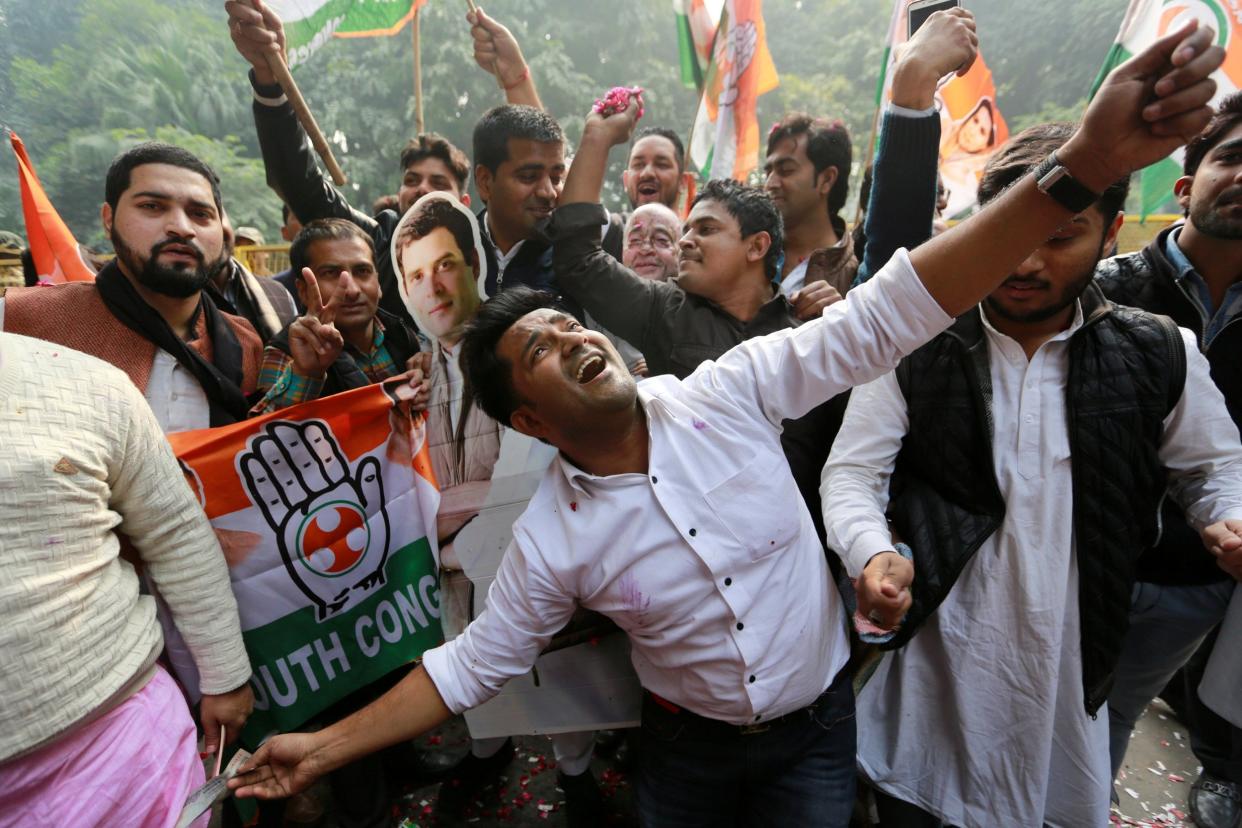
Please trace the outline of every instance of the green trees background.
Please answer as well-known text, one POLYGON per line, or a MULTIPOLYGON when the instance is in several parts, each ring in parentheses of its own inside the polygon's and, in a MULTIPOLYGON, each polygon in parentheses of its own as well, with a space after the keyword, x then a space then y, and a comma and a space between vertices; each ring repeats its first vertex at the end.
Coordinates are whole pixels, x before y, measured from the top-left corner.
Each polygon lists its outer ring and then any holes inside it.
MULTIPOLYGON (((0 0, 0 124, 20 133, 55 205, 82 242, 102 243, 98 214, 107 164, 120 149, 149 137, 172 141, 200 154, 221 174, 227 207, 236 224, 255 224, 273 239, 279 224, 279 203, 266 186, 251 119, 246 65, 229 42, 222 2, 215 0, 0 0)), ((576 141, 592 100, 612 84, 640 84, 648 90, 645 123, 667 125, 687 134, 698 98, 679 84, 672 0, 493 0, 486 8, 518 34, 546 105, 576 141)), ((997 79, 999 103, 1014 130, 1045 119, 1077 117, 1116 32, 1127 0, 969 0, 978 21, 982 50, 997 79)), ((769 41, 782 86, 760 100, 760 123, 765 126, 791 108, 843 119, 851 129, 859 157, 871 129, 891 0, 768 0, 764 7, 769 41)), ((410 33, 408 28, 392 38, 333 41, 295 74, 349 175, 351 196, 360 207, 396 188, 399 149, 414 132, 410 33)), ((464 2, 433 0, 424 8, 421 33, 426 124, 468 151, 472 124, 485 109, 502 101, 494 81, 472 62, 464 2)), ((0 149, 0 229, 23 231, 14 160, 8 149, 0 149)), ((607 200, 618 204, 621 151, 616 152, 607 200)))

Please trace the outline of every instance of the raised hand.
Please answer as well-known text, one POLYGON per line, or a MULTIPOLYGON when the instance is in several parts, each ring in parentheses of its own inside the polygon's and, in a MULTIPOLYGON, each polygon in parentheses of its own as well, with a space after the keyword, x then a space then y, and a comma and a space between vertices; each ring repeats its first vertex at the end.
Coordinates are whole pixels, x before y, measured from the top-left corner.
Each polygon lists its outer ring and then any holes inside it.
POLYGON ((639 117, 639 103, 637 97, 632 96, 624 110, 607 115, 592 111, 588 116, 584 128, 584 137, 588 132, 594 137, 605 143, 609 147, 628 142, 639 117))
POLYGON ((343 336, 333 324, 337 298, 335 292, 327 304, 323 302, 317 280, 310 268, 303 268, 302 274, 308 289, 307 313, 294 321, 289 330, 289 344, 294 373, 304 377, 322 379, 330 366, 339 358, 344 346, 343 336))
POLYGON ((914 564, 896 552, 884 552, 876 555, 869 561, 855 584, 856 589, 858 613, 876 627, 888 631, 894 630, 900 623, 912 603, 910 589, 914 576, 914 564))
POLYGON ((471 25, 471 35, 473 40, 474 58, 481 68, 497 77, 501 85, 506 89, 520 82, 528 71, 526 62, 516 39, 508 28, 490 17, 480 8, 467 13, 467 20, 471 25))
POLYGON ((1103 192, 1112 182, 1162 159, 1199 133, 1211 118, 1212 110, 1208 105, 1216 90, 1216 83, 1208 76, 1222 64, 1226 52, 1214 44, 1215 32, 1193 21, 1164 37, 1116 69, 1106 79, 1088 109, 1078 132, 1057 155, 1077 179, 1096 192, 1103 192))
POLYGON ((892 88, 892 100, 895 105, 921 110, 934 106, 934 95, 940 80, 951 74, 964 75, 974 63, 978 53, 978 40, 975 21, 972 13, 960 7, 934 13, 908 42, 901 47, 895 64, 892 88))
POLYGON ((257 81, 261 84, 270 85, 277 82, 268 65, 268 54, 274 51, 283 56, 286 50, 286 44, 282 21, 276 13, 260 0, 226 0, 225 9, 228 14, 230 35, 237 50, 253 67, 257 81))

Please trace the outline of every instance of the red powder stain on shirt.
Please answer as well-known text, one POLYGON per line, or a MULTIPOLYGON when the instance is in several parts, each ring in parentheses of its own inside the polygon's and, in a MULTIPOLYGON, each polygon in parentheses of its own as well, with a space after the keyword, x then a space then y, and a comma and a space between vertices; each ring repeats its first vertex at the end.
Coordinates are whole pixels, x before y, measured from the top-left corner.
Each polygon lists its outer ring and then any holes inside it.
POLYGON ((576 501, 575 502, 571 502, 570 505, 571 510, 576 512, 578 505, 576 501))

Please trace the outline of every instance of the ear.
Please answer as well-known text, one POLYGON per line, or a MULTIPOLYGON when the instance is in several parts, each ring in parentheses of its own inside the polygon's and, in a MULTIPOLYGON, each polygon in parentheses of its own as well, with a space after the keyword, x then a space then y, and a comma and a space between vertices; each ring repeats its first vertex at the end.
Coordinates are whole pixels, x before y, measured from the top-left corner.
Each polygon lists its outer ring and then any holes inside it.
POLYGON ((471 199, 469 193, 462 193, 459 200, 463 206, 470 207, 471 199))
POLYGON ((1188 212, 1194 176, 1182 176, 1175 182, 1173 190, 1177 201, 1183 212, 1188 212))
POLYGON ((475 166, 475 175, 476 187, 482 201, 486 204, 490 199, 493 182, 492 170, 481 164, 475 166))
POLYGON ((629 169, 622 170, 621 180, 623 189, 627 189, 631 178, 631 173, 629 169))
POLYGON ((770 234, 766 231, 758 231, 750 236, 746 241, 747 246, 746 251, 747 262, 763 262, 767 254, 771 247, 772 241, 770 234))
POLYGON ((513 428, 523 434, 547 442, 548 430, 546 425, 527 403, 523 403, 511 414, 510 421, 513 428))
POLYGON ((101 221, 105 234, 110 236, 112 231, 112 226, 114 217, 112 208, 106 201, 101 208, 101 221))
POLYGON ((1124 211, 1120 211, 1117 215, 1108 229, 1105 235, 1102 248, 1105 254, 1114 249, 1121 229, 1124 223, 1125 216, 1124 211))
POLYGON ((831 191, 839 176, 839 169, 835 166, 830 166, 816 176, 816 185, 818 193, 822 196, 826 198, 831 191))

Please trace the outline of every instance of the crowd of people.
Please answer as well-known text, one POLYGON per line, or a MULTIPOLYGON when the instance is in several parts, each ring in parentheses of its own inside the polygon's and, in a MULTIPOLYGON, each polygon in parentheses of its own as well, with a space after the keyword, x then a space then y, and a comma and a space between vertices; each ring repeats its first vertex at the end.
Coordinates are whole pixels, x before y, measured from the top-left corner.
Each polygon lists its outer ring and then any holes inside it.
MULTIPOLYGON (((106 172, 101 220, 115 253, 91 282, 8 288, 0 302, 0 558, 15 567, 1 585, 0 825, 172 825, 206 775, 199 754, 236 741, 256 701, 226 556, 164 434, 230 425, 374 383, 404 383, 427 420, 427 446, 443 502, 436 523, 446 644, 322 712, 315 731, 271 736, 228 784, 237 798, 258 798, 257 825, 281 825, 288 802, 326 775, 341 826, 384 826, 396 788, 415 771, 443 779, 435 816, 448 825, 514 758, 512 738, 478 738, 456 763, 413 749, 415 737, 497 695, 584 609, 606 617, 626 636, 642 692, 642 725, 633 734, 638 821, 653 826, 1103 827, 1135 720, 1157 693, 1176 700, 1203 768, 1188 807, 1202 828, 1239 828, 1242 812, 1242 616, 1221 629, 1242 580, 1242 365, 1233 349, 1242 313, 1242 95, 1209 107, 1224 54, 1209 29, 1186 25, 1112 72, 1078 124, 1039 124, 1016 135, 990 158, 978 181, 978 213, 950 230, 940 224, 938 82, 970 67, 979 49, 973 16, 962 8, 934 14, 898 55, 858 232, 842 219, 854 156, 850 133, 828 113, 788 113, 769 131, 760 188, 722 179, 695 185, 676 129, 637 125, 637 106, 589 117, 573 155, 510 31, 480 10, 469 14, 476 58, 508 98, 478 118, 469 154, 433 132, 394 149, 394 198, 361 211, 330 183, 266 58, 284 45, 281 20, 263 4, 227 0, 228 29, 249 70, 256 128, 270 187, 281 200, 291 268, 275 277, 254 276, 233 254, 259 232, 230 226, 217 174, 186 149, 146 142, 117 157, 106 172), (481 613, 474 614, 455 552, 510 430, 553 446, 557 455, 520 518, 481 613), (1186 144, 1175 194, 1186 216, 1140 252, 1114 256, 1131 174, 1186 144), (161 657, 168 625, 188 644, 200 685, 179 687, 161 657), (610 151, 627 145, 624 213, 600 204, 610 151), (1199 696, 1204 670, 1233 677, 1235 691, 1199 696)), ((552 737, 569 826, 601 825, 601 794, 590 768, 595 732, 552 737)), ((20 268, 20 239, 0 235, 0 274, 20 268)))

